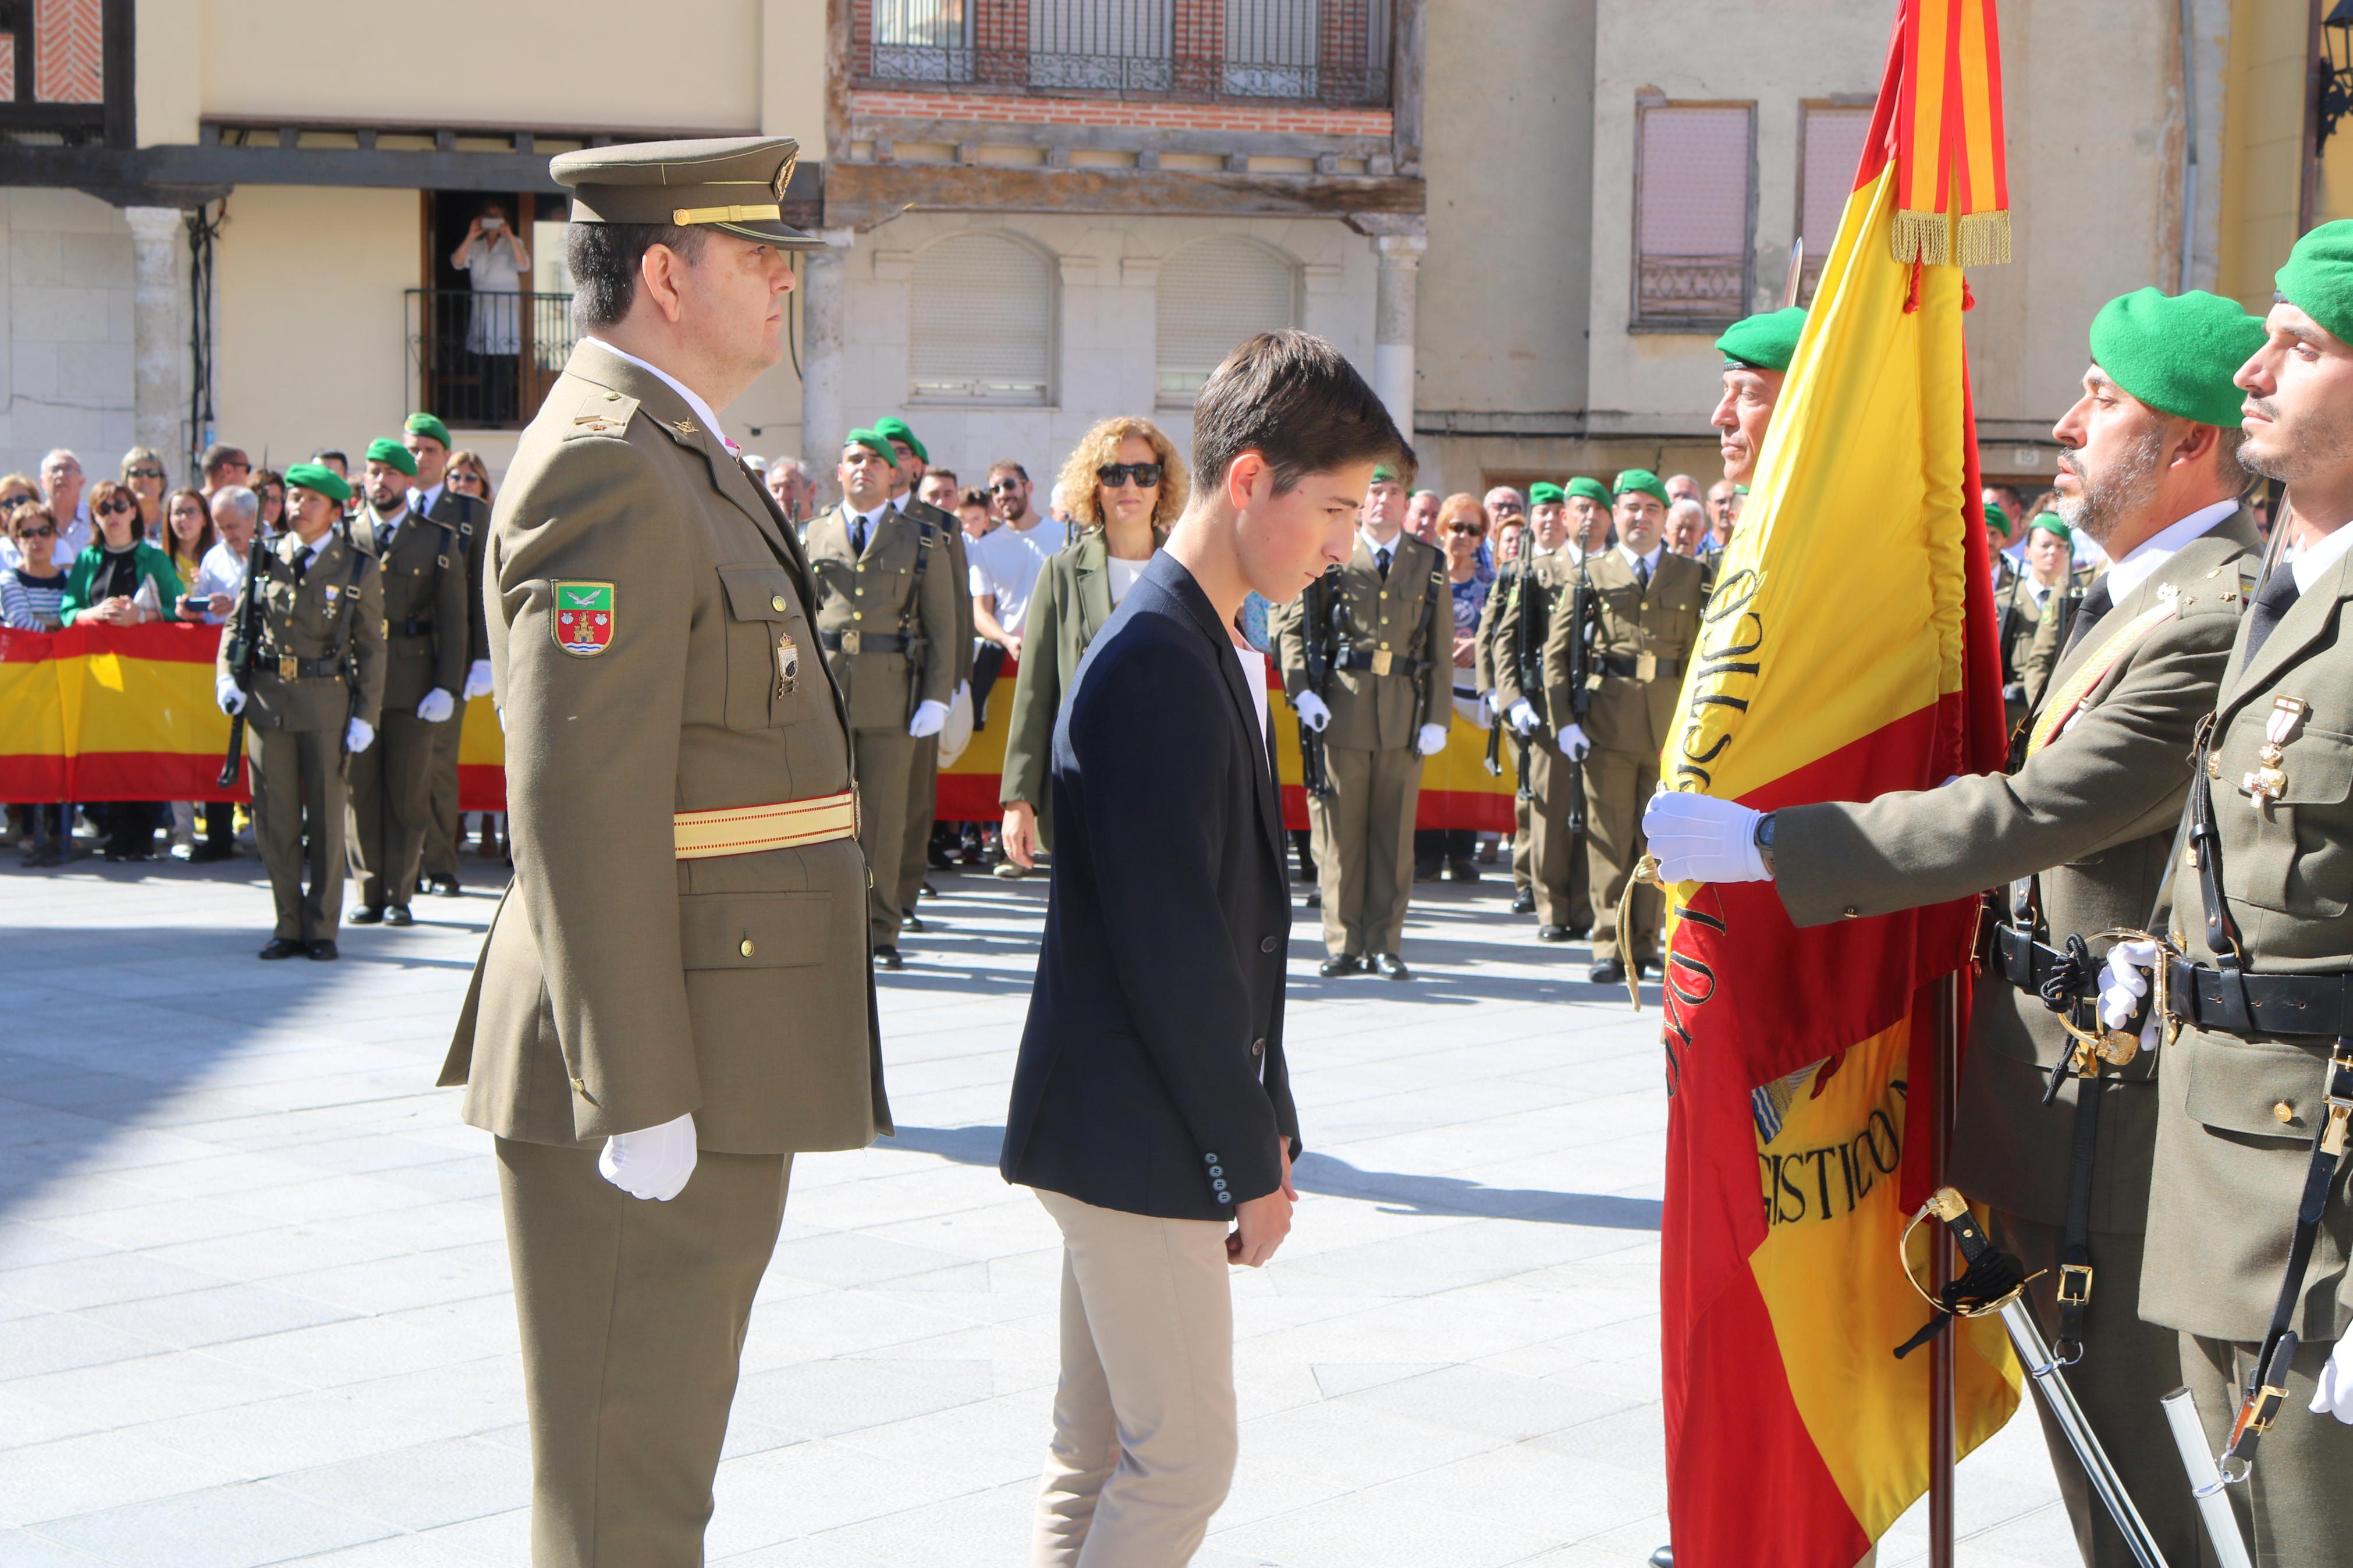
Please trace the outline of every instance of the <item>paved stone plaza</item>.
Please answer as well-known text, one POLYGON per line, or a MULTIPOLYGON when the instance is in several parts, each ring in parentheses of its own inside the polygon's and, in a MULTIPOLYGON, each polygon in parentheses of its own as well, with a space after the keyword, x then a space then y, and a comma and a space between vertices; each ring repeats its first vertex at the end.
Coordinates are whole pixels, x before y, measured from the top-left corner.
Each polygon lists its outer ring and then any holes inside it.
MULTIPOLYGON (((435 1568, 527 1563, 527 1458, 514 1321, 488 1138, 459 1124, 457 1093, 431 1087, 493 898, 420 899, 414 930, 346 930, 339 964, 257 963, 269 901, 248 860, 0 876, 0 1566, 218 1568, 292 1562, 352 1568, 435 1568)), ((1665 1110, 1652 1013, 1583 983, 1584 949, 1542 949, 1493 883, 1421 890, 1405 949, 1419 980, 1321 982, 1310 913, 1293 941, 1288 1043, 1306 1142, 1294 1232, 1269 1269, 1235 1274, 1243 1455, 1236 1489, 1198 1562, 1208 1568, 1635 1567, 1665 1536, 1655 1287, 1665 1110)), ((1020 1568, 1054 1383, 1057 1234, 1035 1201, 995 1172, 1004 1100, 1033 964, 1044 885, 948 876, 881 1003, 897 1140, 798 1162, 785 1230, 751 1329, 709 1553, 741 1568, 1020 1568)), ((1967 1568, 2076 1562, 2031 1415, 1963 1466, 1959 1506, 1967 1568)), ((1882 1565, 1922 1559, 1917 1510, 1882 1550, 1882 1565)))

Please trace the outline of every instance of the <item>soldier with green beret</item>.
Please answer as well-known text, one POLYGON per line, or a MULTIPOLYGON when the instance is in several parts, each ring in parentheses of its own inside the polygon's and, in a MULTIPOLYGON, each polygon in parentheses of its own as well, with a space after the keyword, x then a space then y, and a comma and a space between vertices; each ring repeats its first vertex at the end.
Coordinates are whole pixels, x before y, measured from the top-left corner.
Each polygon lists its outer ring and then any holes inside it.
POLYGON ((353 538, 343 510, 352 493, 344 479, 322 465, 302 462, 288 468, 283 531, 253 544, 247 589, 217 655, 216 697, 223 711, 243 715, 256 841, 271 883, 277 922, 260 958, 334 960, 343 893, 347 763, 367 753, 375 738, 385 678, 381 577, 373 553, 353 538))
POLYGON ((366 449, 362 473, 363 506, 350 524, 361 545, 375 557, 383 600, 385 671, 378 742, 352 762, 349 782, 351 862, 361 897, 351 923, 408 926, 427 828, 437 726, 453 716, 466 671, 468 637, 464 558, 455 531, 417 513, 409 502, 418 464, 401 441, 378 437, 366 449))
POLYGON ((1724 478, 1744 490, 1751 482, 1770 420, 1802 331, 1806 313, 1803 308, 1794 306, 1746 317, 1724 331, 1715 345, 1724 355, 1722 395, 1710 422, 1718 430, 1724 478))
POLYGON ((432 722, 433 755, 428 779, 429 798, 422 852, 421 886, 448 897, 459 894, 458 852, 465 838, 459 807, 458 766, 465 703, 491 692, 491 677, 482 593, 482 562, 491 511, 483 500, 452 491, 444 481, 453 440, 445 423, 432 413, 419 411, 406 419, 402 441, 417 466, 406 500, 410 512, 453 533, 467 595, 464 679, 449 717, 432 722))
MULTIPOLYGON (((870 937, 875 963, 891 970, 903 966, 898 945, 904 913, 904 868, 921 749, 942 731, 958 679, 959 584, 944 537, 923 515, 892 505, 893 486, 904 487, 898 449, 887 435, 860 427, 846 437, 837 473, 845 497, 839 506, 812 521, 803 537, 818 589, 816 628, 823 656, 845 692, 851 728, 861 817, 859 836, 871 867, 870 937)), ((918 887, 923 849, 915 848, 918 887)))
MULTIPOLYGON (((2014 734, 2036 700, 2091 578, 2090 571, 2077 566, 2073 558, 2073 531, 2058 513, 2046 511, 2034 518, 2029 527, 2022 569, 2009 570, 1996 578, 1997 646, 2001 658, 2007 730, 2014 734), (2046 616, 2053 623, 2045 656, 2038 659, 2035 651, 2046 616)), ((1997 509, 1987 508, 1989 531, 1998 540, 2008 521, 1997 509)), ((1997 563, 2007 568, 2008 556, 1997 554, 1997 563)))
POLYGON ((818 589, 799 542, 727 438, 719 413, 779 360, 790 251, 815 243, 781 220, 795 142, 752 137, 584 148, 554 158, 551 173, 575 196, 565 247, 581 338, 519 444, 501 490, 483 563, 489 644, 503 723, 515 876, 493 919, 441 1080, 466 1085, 466 1120, 494 1133, 531 1418, 533 1563, 543 1568, 700 1563, 750 1310, 779 1232, 795 1152, 860 1147, 889 1129, 867 950, 868 873, 857 839, 848 711, 817 637, 818 589))
MULTIPOLYGON (((2202 719, 2214 708, 2260 548, 2250 516, 2234 377, 2263 331, 2244 310, 2200 293, 2174 297, 2146 290, 2110 304, 2095 317, 2081 397, 2055 426, 2060 521, 2035 535, 2063 562, 2063 534, 2081 530, 2113 563, 2085 597, 2065 647, 2031 704, 2010 769, 1868 803, 1811 804, 1762 816, 1736 804, 1688 795, 1662 798, 1648 815, 1663 876, 1716 881, 1770 878, 1793 922, 1809 927, 1959 898, 1990 888, 1994 921, 1977 969, 1970 1039, 1962 1054, 1951 1180, 1991 1213, 1992 1231, 2025 1264, 2029 1295, 2112 1462, 2170 1563, 2201 1561, 2199 1522, 2157 1401, 2200 1374, 2176 1327, 2238 1327, 2242 1319, 2200 1319, 2197 1303, 2247 1299, 2234 1272, 2239 1237, 2285 1217, 2239 1207, 2226 1230, 2198 1234, 2164 1218, 2204 1161, 2240 1158, 2253 1121, 2246 1095, 2223 1115, 2232 1150, 2201 1157, 2170 1180, 2161 1168, 2166 1121, 2217 1094, 2208 1065, 2179 1046, 2079 1057, 2070 1024, 2097 1035, 2096 972, 2070 963, 2069 941, 2080 934, 2094 955, 2115 928, 2140 928, 2158 898, 2202 719)), ((2137 1560, 2099 1502, 2063 1435, 2037 1406, 2084 1560, 2094 1568, 2129 1568, 2137 1560)), ((2343 749, 2314 788, 2341 803, 2349 775, 2343 749)), ((2225 1400, 2210 1386, 2200 1391, 2209 1420, 2223 1418, 2225 1400)), ((2283 1553, 2263 1561, 2321 1563, 2331 1553, 2283 1553)), ((2257 733, 2225 760, 2253 764, 2257 733)), ((2260 868, 2244 850, 2224 856, 2224 868, 2260 868)), ((2217 809, 2253 821, 2247 803, 2221 803, 2217 809)), ((2253 896, 2276 906, 2281 879, 2253 896)), ((2250 931, 2279 918, 2249 910, 2250 931)))

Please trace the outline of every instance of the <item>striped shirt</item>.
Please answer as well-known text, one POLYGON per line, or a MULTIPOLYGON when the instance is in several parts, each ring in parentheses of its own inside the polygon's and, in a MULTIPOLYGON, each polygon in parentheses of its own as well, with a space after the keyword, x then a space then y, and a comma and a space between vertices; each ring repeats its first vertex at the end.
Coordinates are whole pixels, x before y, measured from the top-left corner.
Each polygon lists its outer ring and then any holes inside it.
POLYGON ((0 624, 9 628, 32 631, 59 630, 61 604, 69 578, 62 570, 48 577, 29 577, 19 567, 0 571, 0 624))

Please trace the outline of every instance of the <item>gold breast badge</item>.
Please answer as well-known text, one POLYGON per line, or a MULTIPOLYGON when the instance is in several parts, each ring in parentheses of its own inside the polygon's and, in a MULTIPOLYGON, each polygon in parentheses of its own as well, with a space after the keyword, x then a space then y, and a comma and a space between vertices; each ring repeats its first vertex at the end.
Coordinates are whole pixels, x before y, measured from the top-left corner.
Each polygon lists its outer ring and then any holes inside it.
POLYGON ((797 692, 799 670, 799 656, 795 639, 788 633, 779 635, 776 651, 778 671, 777 697, 789 696, 797 692))
POLYGON ((2253 807, 2266 816, 2270 804, 2281 797, 2287 781, 2283 767, 2284 743, 2308 710, 2309 704, 2302 699, 2282 697, 2275 699, 2274 709, 2266 721, 2265 739, 2257 752, 2259 766, 2243 775, 2242 786, 2250 795, 2253 807))

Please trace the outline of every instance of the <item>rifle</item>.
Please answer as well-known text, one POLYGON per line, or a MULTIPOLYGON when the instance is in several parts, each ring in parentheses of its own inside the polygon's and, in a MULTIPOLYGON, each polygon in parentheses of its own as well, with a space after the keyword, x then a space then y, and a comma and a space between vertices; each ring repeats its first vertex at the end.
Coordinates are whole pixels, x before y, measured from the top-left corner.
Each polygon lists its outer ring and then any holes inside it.
MULTIPOLYGON (((1332 671, 1342 653, 1341 604, 1335 568, 1310 584, 1303 594, 1301 613, 1302 641, 1309 689, 1326 702, 1332 671)), ((1303 788, 1310 796, 1324 797, 1331 789, 1324 737, 1303 718, 1298 721, 1303 788)))
POLYGON ((258 536, 249 544, 238 608, 230 625, 227 666, 235 689, 246 699, 230 717, 230 731, 226 757, 216 786, 225 789, 233 787, 238 775, 259 640, 258 625, 258 582, 267 570, 266 542, 258 536))
MULTIPOLYGON (((1591 698, 1592 648, 1599 631, 1599 597, 1591 582, 1587 563, 1580 557, 1577 581, 1569 592, 1570 634, 1567 640, 1567 673, 1571 722, 1580 726, 1589 709, 1591 698)), ((1569 770, 1569 796, 1566 825, 1571 836, 1584 832, 1588 810, 1581 764, 1572 762, 1569 770)))
POLYGON ((904 520, 915 525, 919 535, 918 555, 902 613, 901 629, 909 665, 908 717, 910 721, 920 706, 932 641, 928 626, 916 630, 923 576, 934 544, 934 528, 922 519, 909 517, 904 520))
MULTIPOLYGON (((1551 604, 1531 562, 1524 574, 1518 612, 1514 619, 1512 654, 1514 677, 1525 699, 1535 711, 1540 727, 1549 730, 1548 704, 1545 690, 1542 652, 1548 629, 1551 604)), ((1534 734, 1517 734, 1514 739, 1519 799, 1534 799, 1529 766, 1534 734)))
MULTIPOLYGON (((1501 712, 1491 712, 1482 765, 1490 777, 1500 777, 1501 772, 1500 751, 1506 719, 1501 712)), ((1499 575, 1495 587, 1495 593, 1516 596, 1521 592, 1521 581, 1524 572, 1522 563, 1514 561, 1510 566, 1508 578, 1499 575)))
POLYGON ((336 612, 336 622, 328 657, 339 660, 341 676, 347 689, 347 721, 339 741, 338 772, 347 780, 350 763, 350 721, 358 717, 361 701, 361 679, 356 650, 349 633, 357 601, 359 583, 375 557, 358 547, 347 515, 335 525, 340 538, 353 559, 336 612))

